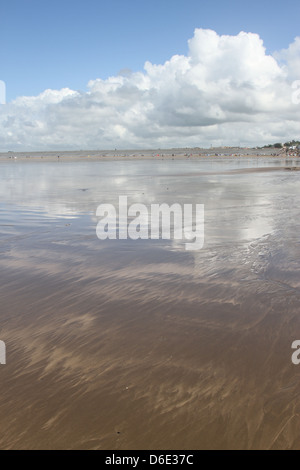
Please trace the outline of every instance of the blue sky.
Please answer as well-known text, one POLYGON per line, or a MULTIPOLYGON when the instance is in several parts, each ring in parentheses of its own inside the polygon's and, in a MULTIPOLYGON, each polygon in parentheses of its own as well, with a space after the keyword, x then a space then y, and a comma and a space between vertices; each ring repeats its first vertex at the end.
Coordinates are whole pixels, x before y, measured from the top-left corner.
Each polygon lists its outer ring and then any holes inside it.
POLYGON ((235 35, 242 31, 258 33, 263 40, 268 53, 287 47, 299 33, 300 15, 300 2, 293 0, 278 1, 256 0, 251 2, 215 0, 208 1, 194 0, 62 0, 0 0, 0 78, 6 82, 7 90, 7 102, 21 95, 37 95, 47 88, 58 89, 68 87, 74 90, 86 90, 88 80, 116 75, 123 69, 142 70, 146 60, 156 64, 162 64, 174 54, 186 54, 188 49, 187 40, 192 37, 195 28, 207 28, 215 30, 219 35, 226 34, 235 35))
POLYGON ((247 2, 239 0, 51 0, 0 0, 0 151, 25 150, 197 147, 232 145, 256 146, 300 138, 300 0, 255 0, 247 2), (3 84, 1 80, 6 83, 6 105, 3 84))

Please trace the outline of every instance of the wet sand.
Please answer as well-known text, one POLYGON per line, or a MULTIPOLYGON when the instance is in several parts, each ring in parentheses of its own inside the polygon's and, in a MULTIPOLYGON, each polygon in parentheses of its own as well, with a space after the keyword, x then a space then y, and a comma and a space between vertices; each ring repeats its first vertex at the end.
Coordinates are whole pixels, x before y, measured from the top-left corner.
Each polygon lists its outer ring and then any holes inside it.
POLYGON ((300 167, 299 158, 288 161, 271 157, 235 159, 229 157, 195 160, 179 159, 165 162, 139 159, 122 161, 54 161, 44 162, 4 161, 0 166, 1 215, 0 220, 0 338, 7 344, 7 365, 1 365, 0 449, 300 449, 300 367, 291 363, 291 343, 300 337, 300 172, 285 169, 300 167), (129 202, 154 203, 205 203, 205 246, 199 252, 186 252, 183 243, 165 240, 98 240, 96 236, 96 207, 103 202, 117 204, 118 195, 128 195, 129 202))

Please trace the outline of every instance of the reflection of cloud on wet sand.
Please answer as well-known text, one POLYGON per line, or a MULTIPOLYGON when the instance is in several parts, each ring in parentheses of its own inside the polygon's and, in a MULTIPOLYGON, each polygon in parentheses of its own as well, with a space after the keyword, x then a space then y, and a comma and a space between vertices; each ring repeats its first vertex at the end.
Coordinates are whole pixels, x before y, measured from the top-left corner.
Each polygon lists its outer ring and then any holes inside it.
POLYGON ((299 448, 299 371, 291 363, 291 344, 300 331, 299 314, 300 291, 297 274, 299 270, 299 193, 294 191, 295 180, 287 182, 281 199, 278 194, 277 176, 260 182, 255 208, 241 204, 247 194, 252 195, 250 180, 222 184, 220 189, 227 212, 214 209, 211 189, 207 192, 209 238, 203 250, 191 254, 162 241, 101 243, 96 238, 93 224, 88 227, 78 221, 69 226, 60 221, 50 227, 36 216, 33 234, 22 237, 23 225, 0 243, 8 248, 0 257, 1 337, 8 346, 8 364, 1 369, 0 440, 1 448, 102 448, 109 449, 173 448, 299 448), (241 237, 240 223, 232 224, 236 220, 244 220, 244 227, 251 227, 264 213, 272 230, 264 237, 260 230, 252 240, 241 237), (271 206, 271 192, 279 205, 271 206), (294 202, 289 202, 289 193, 293 190, 294 202), (292 208, 294 217, 290 217, 286 207, 292 208))

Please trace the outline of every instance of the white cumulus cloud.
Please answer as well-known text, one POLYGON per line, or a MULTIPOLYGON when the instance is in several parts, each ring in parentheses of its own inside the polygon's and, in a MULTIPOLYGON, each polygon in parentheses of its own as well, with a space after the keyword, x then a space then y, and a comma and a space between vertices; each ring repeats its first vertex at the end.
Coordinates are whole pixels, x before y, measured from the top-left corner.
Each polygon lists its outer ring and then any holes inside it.
POLYGON ((300 41, 299 37, 286 49, 267 55, 261 38, 256 34, 242 32, 235 36, 219 35, 212 30, 196 29, 193 38, 189 40, 188 55, 175 55, 163 64, 158 65, 146 62, 143 71, 90 81, 87 92, 77 92, 66 88, 61 90, 47 90, 35 97, 20 97, 10 103, 0 106, 0 150, 11 150, 101 148, 143 148, 225 145, 254 145, 299 138, 300 106, 293 102, 292 82, 300 78, 300 41))

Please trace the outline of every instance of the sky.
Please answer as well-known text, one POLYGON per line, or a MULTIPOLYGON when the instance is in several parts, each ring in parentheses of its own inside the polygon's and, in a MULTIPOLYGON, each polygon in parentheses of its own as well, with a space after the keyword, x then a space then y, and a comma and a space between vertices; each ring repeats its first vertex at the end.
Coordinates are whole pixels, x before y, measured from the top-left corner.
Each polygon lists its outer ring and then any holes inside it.
POLYGON ((208 1, 196 0, 108 0, 0 0, 0 79, 6 84, 6 104, 0 104, 0 151, 87 148, 137 148, 231 144, 258 145, 299 137, 299 105, 293 99, 292 85, 300 78, 300 32, 299 28, 300 4, 298 0, 275 1, 263 0, 250 2, 215 0, 208 1))

